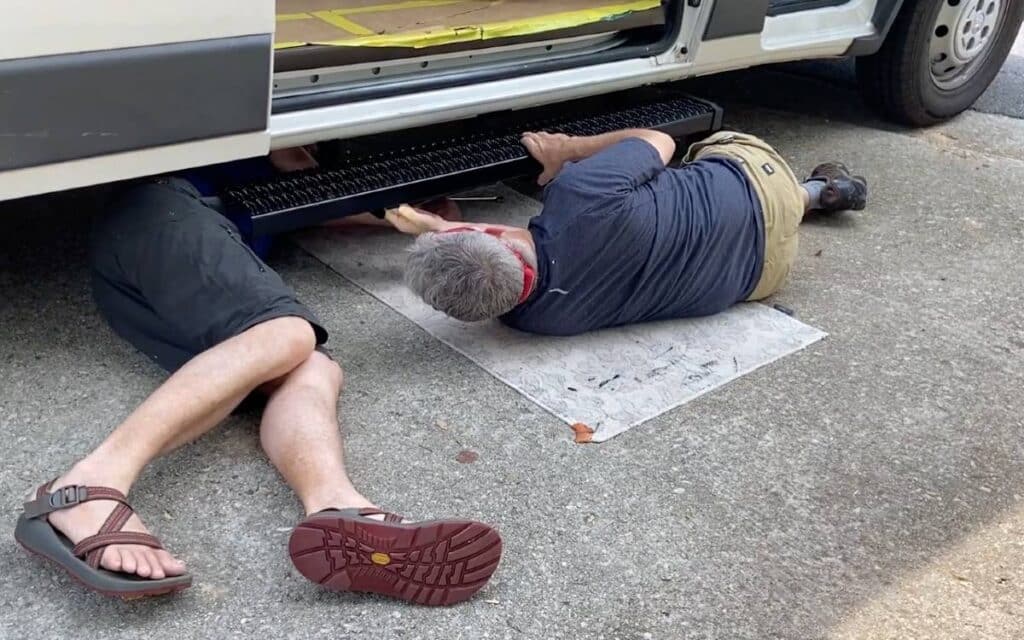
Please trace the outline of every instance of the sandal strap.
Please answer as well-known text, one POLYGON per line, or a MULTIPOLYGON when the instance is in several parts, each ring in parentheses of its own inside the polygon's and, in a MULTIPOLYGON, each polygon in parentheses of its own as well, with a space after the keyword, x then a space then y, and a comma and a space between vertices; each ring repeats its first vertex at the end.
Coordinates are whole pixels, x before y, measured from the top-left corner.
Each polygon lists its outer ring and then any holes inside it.
POLYGON ((158 549, 163 549, 162 544, 152 535, 140 532, 121 531, 123 527, 135 512, 131 506, 123 502, 116 505, 96 534, 88 537, 79 542, 72 550, 73 554, 84 559, 91 568, 98 568, 105 552, 109 546, 117 544, 130 544, 147 546, 158 549))
MULTIPOLYGON (((311 515, 339 515, 349 517, 363 517, 377 515, 384 515, 382 522, 397 524, 405 522, 405 518, 400 515, 374 508, 348 508, 344 509, 328 508, 311 515)), ((377 523, 382 521, 373 520, 377 523)))
POLYGON ((376 515, 383 515, 384 517, 383 522, 388 523, 401 523, 404 519, 400 515, 373 508, 363 508, 358 510, 358 515, 362 517, 376 515))
POLYGON ((79 557, 83 557, 92 568, 98 568, 104 551, 111 545, 142 545, 157 549, 163 549, 162 544, 153 535, 137 532, 116 531, 118 532, 101 533, 90 536, 82 540, 73 548, 72 553, 79 557))
POLYGON ((118 502, 124 505, 128 505, 126 496, 118 490, 107 487, 100 487, 77 485, 69 485, 50 491, 52 481, 39 486, 34 500, 24 503, 24 517, 31 519, 42 517, 59 510, 73 507, 85 502, 97 500, 110 500, 118 502))

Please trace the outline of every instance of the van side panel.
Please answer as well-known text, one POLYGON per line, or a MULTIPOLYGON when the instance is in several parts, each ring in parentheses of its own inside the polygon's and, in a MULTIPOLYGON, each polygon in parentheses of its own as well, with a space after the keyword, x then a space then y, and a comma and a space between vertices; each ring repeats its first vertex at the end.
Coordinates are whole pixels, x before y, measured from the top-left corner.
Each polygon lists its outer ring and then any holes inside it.
POLYGON ((0 84, 5 98, 0 101, 0 171, 194 140, 266 130, 269 105, 272 45, 270 34, 0 61, 0 84))

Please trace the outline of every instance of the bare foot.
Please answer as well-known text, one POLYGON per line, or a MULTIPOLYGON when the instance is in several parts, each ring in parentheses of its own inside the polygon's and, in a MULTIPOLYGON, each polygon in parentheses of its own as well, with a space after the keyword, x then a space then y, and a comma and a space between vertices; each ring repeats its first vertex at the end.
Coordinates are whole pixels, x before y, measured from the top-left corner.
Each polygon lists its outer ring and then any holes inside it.
MULTIPOLYGON (((166 551, 139 545, 111 545, 103 551, 100 566, 108 570, 157 580, 169 576, 177 576, 185 573, 185 565, 166 551)), ((48 515, 49 522, 75 545, 86 537, 96 534, 118 502, 106 500, 94 500, 71 508, 56 511, 48 515)), ((73 469, 53 483, 51 490, 70 485, 93 486, 111 486, 101 477, 73 469)), ((150 533, 134 513, 121 530, 131 532, 150 533)), ((113 487, 125 492, 123 487, 113 487)))

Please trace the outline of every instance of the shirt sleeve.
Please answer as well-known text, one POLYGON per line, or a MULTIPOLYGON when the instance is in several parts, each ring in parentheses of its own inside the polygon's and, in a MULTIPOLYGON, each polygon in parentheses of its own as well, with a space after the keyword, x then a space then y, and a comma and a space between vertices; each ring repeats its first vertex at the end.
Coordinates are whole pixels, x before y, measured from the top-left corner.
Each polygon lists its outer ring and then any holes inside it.
POLYGON ((544 190, 542 213, 532 221, 531 228, 541 229, 550 236, 560 235, 582 216, 613 213, 621 209, 622 202, 641 185, 649 181, 665 170, 665 166, 657 150, 650 143, 638 138, 629 138, 607 148, 594 155, 579 162, 568 163, 551 183, 544 190))
POLYGON ((552 183, 553 189, 563 189, 595 195, 623 195, 646 183, 666 169, 658 150, 648 142, 639 138, 628 138, 599 152, 592 156, 581 161, 567 164, 552 183))

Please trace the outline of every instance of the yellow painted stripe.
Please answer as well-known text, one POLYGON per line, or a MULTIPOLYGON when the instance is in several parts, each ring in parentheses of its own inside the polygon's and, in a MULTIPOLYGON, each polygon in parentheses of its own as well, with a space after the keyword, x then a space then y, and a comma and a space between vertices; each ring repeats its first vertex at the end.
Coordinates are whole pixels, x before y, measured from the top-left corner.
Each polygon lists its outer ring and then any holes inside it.
POLYGON ((365 36, 373 36, 377 35, 373 31, 354 22, 334 11, 316 11, 311 14, 321 20, 354 35, 365 36))
POLYGON ((484 40, 525 35, 574 27, 587 24, 610 20, 629 13, 654 9, 661 5, 661 0, 634 0, 630 2, 533 17, 526 19, 481 25, 484 40))
MULTIPOLYGON (((408 1, 352 8, 348 9, 344 8, 334 10, 334 12, 343 15, 353 15, 357 14, 407 10, 410 9, 436 7, 470 2, 475 0, 406 0, 408 1)), ((498 0, 490 4, 501 4, 502 0, 498 0)))
POLYGON ((276 22, 282 22, 297 21, 302 20, 313 19, 313 16, 307 13, 294 13, 290 14, 276 14, 276 22))
MULTIPOLYGON (((581 10, 536 16, 526 19, 442 29, 435 32, 422 31, 391 34, 375 34, 371 32, 356 38, 314 42, 308 44, 343 46, 387 47, 392 46, 410 47, 416 49, 455 43, 528 35, 569 28, 586 24, 608 20, 630 12, 650 10, 660 6, 660 0, 634 0, 629 2, 581 10)), ((277 48, 288 48, 278 44, 277 48)))

